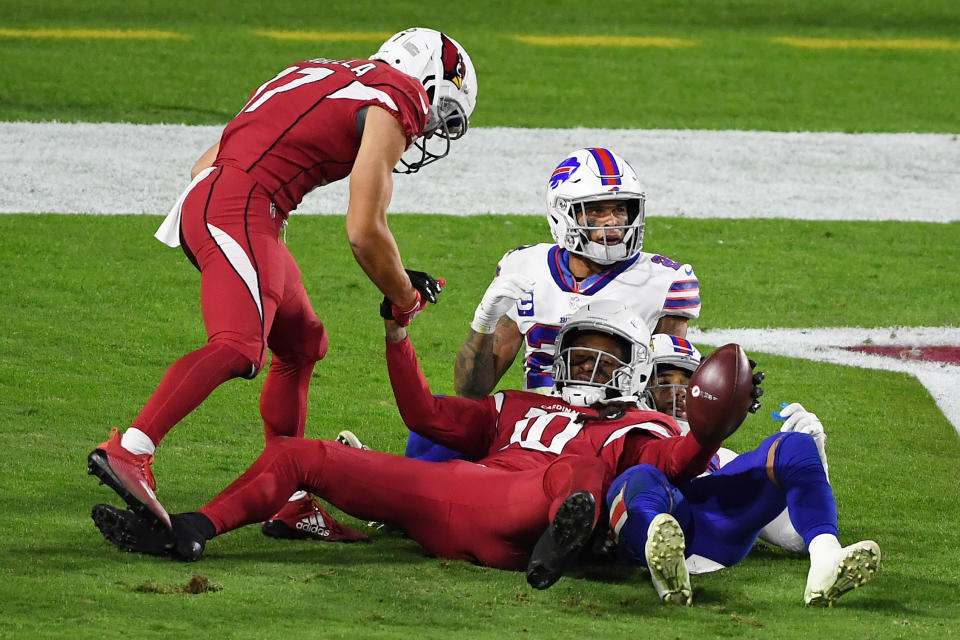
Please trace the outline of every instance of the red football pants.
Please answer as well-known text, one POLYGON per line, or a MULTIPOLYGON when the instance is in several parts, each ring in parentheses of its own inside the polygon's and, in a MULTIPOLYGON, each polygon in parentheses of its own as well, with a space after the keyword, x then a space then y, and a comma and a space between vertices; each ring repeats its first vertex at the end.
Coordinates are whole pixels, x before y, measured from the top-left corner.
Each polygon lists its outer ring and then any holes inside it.
POLYGON ((318 440, 277 438, 270 441, 256 463, 200 511, 213 522, 219 534, 238 527, 268 519, 279 510, 294 490, 301 489, 312 492, 357 518, 395 524, 434 555, 506 569, 525 569, 533 547, 566 497, 578 490, 589 490, 600 503, 606 470, 599 458, 579 456, 561 456, 548 465, 533 470, 513 471, 457 460, 437 464, 374 451, 354 449, 338 443, 318 440))
POLYGON ((278 235, 283 219, 271 213, 271 203, 265 192, 245 172, 221 166, 192 188, 182 204, 181 237, 184 251, 201 273, 201 308, 208 339, 207 345, 175 361, 133 425, 143 431, 156 443, 224 381, 240 376, 251 378, 264 366, 268 347, 274 355, 259 402, 267 439, 278 435, 303 436, 309 382, 315 363, 327 353, 328 336, 312 308, 301 281, 299 268, 278 235))

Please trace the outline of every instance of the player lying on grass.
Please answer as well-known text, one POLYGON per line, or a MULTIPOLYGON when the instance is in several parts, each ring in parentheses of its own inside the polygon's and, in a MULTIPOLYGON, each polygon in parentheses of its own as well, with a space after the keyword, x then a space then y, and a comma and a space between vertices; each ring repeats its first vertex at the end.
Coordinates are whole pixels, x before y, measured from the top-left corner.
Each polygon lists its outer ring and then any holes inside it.
MULTIPOLYGON (((729 567, 741 561, 751 549, 762 527, 786 508, 811 560, 803 600, 810 605, 832 605, 841 595, 873 578, 879 568, 880 554, 877 544, 869 539, 843 548, 839 543, 835 500, 827 477, 822 424, 816 416, 794 402, 773 415, 786 420, 781 432, 766 438, 757 449, 740 454, 716 470, 685 483, 672 482, 659 470, 646 464, 629 469, 615 480, 607 495, 611 529, 618 544, 617 553, 622 558, 647 566, 657 593, 663 601, 690 605, 692 594, 689 574, 729 567)), ((685 341, 671 335, 654 335, 653 375, 645 393, 649 404, 683 422, 687 419, 688 384, 700 361, 699 352, 685 341)))
MULTIPOLYGON (((202 155, 192 170, 193 179, 155 236, 172 247, 181 246, 189 261, 200 271, 202 314, 208 337, 206 344, 173 362, 143 409, 123 434, 116 430, 88 455, 88 471, 115 490, 133 507, 146 509, 170 526, 168 516, 156 498, 151 466, 155 449, 170 430, 201 403, 216 387, 233 378, 254 378, 273 354, 259 400, 266 438, 304 435, 308 390, 315 364, 326 355, 329 337, 307 296, 298 266, 283 241, 288 216, 312 189, 350 176, 350 192, 345 231, 356 260, 375 286, 392 302, 396 319, 406 325, 436 297, 421 273, 405 270, 386 217, 396 166, 408 174, 448 154, 450 143, 465 134, 476 99, 476 77, 468 53, 452 39, 432 29, 416 28, 392 36, 370 59, 310 59, 288 66, 255 90, 224 130, 220 140, 202 155)), ((308 496, 298 495, 299 506, 313 514, 317 507, 308 496)))
MULTIPOLYGON (((685 437, 671 417, 636 407, 650 371, 649 333, 643 323, 621 305, 608 301, 589 304, 572 317, 558 337, 557 398, 521 391, 504 391, 478 400, 433 395, 424 379, 405 329, 392 320, 386 320, 388 370, 400 413, 408 428, 477 458, 478 464, 461 460, 434 463, 317 440, 273 439, 250 469, 201 510, 172 515, 172 533, 149 516, 98 504, 92 518, 106 538, 122 549, 189 560, 198 559, 210 538, 243 525, 265 520, 296 489, 310 490, 355 517, 393 524, 434 554, 505 569, 526 569, 528 582, 537 589, 553 585, 590 537, 599 517, 598 503, 615 475, 636 464, 649 463, 679 484, 704 471, 726 433, 695 422, 685 437)), ((751 384, 746 392, 758 395, 759 389, 751 384)), ((745 416, 731 417, 737 425, 745 416)))
MULTIPOLYGON (((553 391, 552 371, 555 339, 563 323, 577 308, 591 301, 606 299, 626 304, 650 329, 685 336, 688 322, 700 313, 699 284, 691 266, 643 250, 646 194, 635 170, 624 158, 608 148, 592 147, 569 152, 545 182, 547 218, 555 244, 543 243, 511 249, 497 264, 497 275, 483 296, 455 362, 455 388, 459 396, 478 398, 490 394, 523 349, 524 389, 548 394, 553 391)), ((406 455, 429 460, 444 460, 460 455, 414 434, 410 435, 406 455)))

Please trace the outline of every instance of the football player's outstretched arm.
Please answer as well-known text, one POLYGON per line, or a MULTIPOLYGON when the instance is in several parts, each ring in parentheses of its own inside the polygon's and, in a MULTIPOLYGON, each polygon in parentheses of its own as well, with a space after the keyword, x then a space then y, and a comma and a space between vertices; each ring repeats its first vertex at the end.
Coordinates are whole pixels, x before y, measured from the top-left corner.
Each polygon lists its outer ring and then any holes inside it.
POLYGON ((525 293, 532 290, 536 284, 521 274, 502 274, 491 282, 476 310, 470 333, 458 353, 455 364, 455 389, 458 395, 470 398, 481 398, 489 394, 515 359, 523 340, 523 336, 516 324, 506 314, 525 293))
MULTIPOLYGON (((476 400, 452 396, 435 396, 431 391, 419 365, 412 345, 408 338, 406 329, 385 316, 386 344, 386 359, 391 382, 398 408, 405 425, 412 431, 437 443, 475 458, 484 457, 496 435, 498 416, 493 398, 489 396, 476 400)), ((386 311, 382 305, 381 316, 386 311)))
POLYGON ((406 139, 399 122, 388 111, 371 105, 367 112, 362 139, 350 178, 348 211, 346 217, 346 232, 354 255, 358 263, 378 289, 398 307, 405 310, 417 305, 422 300, 404 270, 397 245, 387 223, 386 210, 392 196, 393 184, 392 171, 405 150, 406 139))

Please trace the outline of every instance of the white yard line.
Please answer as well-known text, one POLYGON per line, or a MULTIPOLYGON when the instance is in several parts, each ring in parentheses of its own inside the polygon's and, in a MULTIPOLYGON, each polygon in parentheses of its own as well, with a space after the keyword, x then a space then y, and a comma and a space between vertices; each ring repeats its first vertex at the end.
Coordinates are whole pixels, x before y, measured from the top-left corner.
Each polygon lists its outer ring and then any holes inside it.
MULTIPOLYGON (((960 140, 950 134, 863 134, 718 131, 487 128, 471 130, 448 158, 414 176, 398 176, 391 211, 464 215, 484 213, 544 214, 543 194, 547 177, 570 150, 585 146, 608 146, 629 160, 639 172, 648 193, 648 215, 729 218, 786 218, 824 220, 887 220, 945 222, 960 221, 960 140)), ((0 213, 166 213, 188 181, 189 170, 200 153, 218 139, 221 126, 102 124, 0 123, 0 213)), ((702 331, 692 329, 690 339, 714 346, 734 341, 751 350, 853 366, 901 371, 916 375, 960 434, 960 367, 849 352, 840 348, 872 340, 873 344, 960 345, 960 328, 836 329, 757 329, 702 331), (885 342, 893 332, 897 342, 885 342)), ((296 213, 345 213, 348 183, 342 181, 310 193, 296 213)))
MULTIPOLYGON (((857 367, 908 373, 915 376, 927 389, 938 406, 960 435, 960 366, 934 362, 928 362, 848 351, 842 347, 874 345, 878 346, 893 345, 906 347, 917 346, 960 346, 960 327, 825 328, 815 329, 722 329, 705 331, 692 327, 687 337, 693 342, 715 346, 731 343, 740 344, 748 353, 759 352, 857 367)), ((806 399, 798 398, 793 400, 803 403, 806 399)))
MULTIPOLYGON (((582 146, 608 146, 629 160, 638 171, 647 190, 649 215, 727 218, 772 217, 823 220, 905 220, 941 222, 960 221, 960 141, 951 134, 863 134, 674 130, 548 129, 477 128, 456 144, 451 156, 413 176, 398 176, 391 211, 466 215, 482 213, 544 214, 543 195, 547 176, 569 151, 582 146)), ((199 154, 219 138, 221 126, 29 123, 0 123, 0 213, 165 213, 188 182, 188 171, 199 154)), ((346 180, 308 194, 298 213, 345 213, 347 199, 346 180)))

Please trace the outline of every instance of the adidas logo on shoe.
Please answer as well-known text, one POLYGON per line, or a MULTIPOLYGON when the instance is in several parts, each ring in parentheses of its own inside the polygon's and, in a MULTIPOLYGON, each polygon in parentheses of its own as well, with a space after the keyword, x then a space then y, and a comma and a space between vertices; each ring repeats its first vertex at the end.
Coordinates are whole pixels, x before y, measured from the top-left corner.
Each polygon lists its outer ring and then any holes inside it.
POLYGON ((330 536, 330 530, 321 519, 315 516, 310 516, 312 517, 297 522, 295 526, 297 530, 313 535, 321 536, 326 538, 330 536), (310 521, 314 519, 314 523, 310 521))

